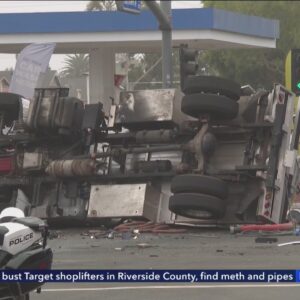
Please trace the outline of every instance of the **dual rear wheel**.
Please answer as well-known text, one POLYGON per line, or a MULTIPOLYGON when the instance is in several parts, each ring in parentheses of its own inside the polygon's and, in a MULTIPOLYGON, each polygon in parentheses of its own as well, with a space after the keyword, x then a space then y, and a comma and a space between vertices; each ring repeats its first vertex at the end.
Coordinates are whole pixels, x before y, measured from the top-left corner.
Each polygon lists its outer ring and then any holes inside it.
POLYGON ((169 209, 175 214, 186 217, 196 219, 218 219, 224 216, 226 205, 225 199, 227 198, 228 192, 227 184, 223 181, 217 178, 209 176, 190 174, 175 176, 171 184, 171 190, 174 194, 169 198, 169 209))
MULTIPOLYGON (((171 190, 173 193, 169 200, 169 208, 172 212, 185 217, 199 219, 218 219, 224 216, 226 208, 226 200, 228 193, 227 183, 217 178, 209 176, 190 174, 175 176, 171 184, 171 190)), ((211 76, 190 76, 186 78, 182 91, 185 95, 182 100, 181 105, 182 112, 192 117, 199 118, 203 115, 208 115, 211 120, 219 122, 236 118, 238 114, 239 107, 237 102, 241 95, 241 86, 237 83, 231 80, 219 77, 211 76)))
POLYGON ((240 97, 241 93, 241 88, 239 84, 231 80, 219 77, 211 76, 190 76, 185 81, 183 89, 184 96, 182 100, 181 107, 182 112, 190 116, 197 118, 201 115, 208 114, 212 120, 217 121, 230 120, 235 118, 238 113, 238 105, 237 101, 240 97))

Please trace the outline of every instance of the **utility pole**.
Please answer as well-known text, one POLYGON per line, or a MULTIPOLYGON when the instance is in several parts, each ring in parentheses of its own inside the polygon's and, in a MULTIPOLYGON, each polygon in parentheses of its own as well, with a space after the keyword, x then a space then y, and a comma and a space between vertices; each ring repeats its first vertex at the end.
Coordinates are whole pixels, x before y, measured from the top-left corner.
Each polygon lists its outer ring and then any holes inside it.
POLYGON ((164 88, 168 88, 172 87, 173 82, 172 61, 172 39, 171 16, 172 12, 171 7, 171 1, 161 1, 160 3, 162 9, 167 16, 169 20, 170 24, 170 29, 162 29, 162 58, 163 56, 162 63, 162 70, 163 82, 164 88))
POLYGON ((161 1, 159 6, 155 0, 147 0, 149 1, 144 1, 145 3, 153 13, 157 19, 160 25, 159 27, 162 32, 162 71, 163 87, 168 88, 172 87, 173 82, 172 61, 172 26, 171 17, 172 19, 171 1, 167 0, 168 1, 161 1))

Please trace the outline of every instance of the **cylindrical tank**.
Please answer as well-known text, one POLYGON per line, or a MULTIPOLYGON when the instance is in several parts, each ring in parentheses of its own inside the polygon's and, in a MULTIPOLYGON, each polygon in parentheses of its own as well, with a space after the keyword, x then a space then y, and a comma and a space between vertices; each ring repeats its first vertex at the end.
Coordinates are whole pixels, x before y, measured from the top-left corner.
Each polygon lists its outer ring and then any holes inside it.
POLYGON ((62 160, 52 161, 48 166, 46 169, 46 173, 52 176, 59 177, 66 177, 83 176, 87 176, 94 175, 97 169, 98 164, 95 160, 89 159, 83 159, 79 160, 62 160))

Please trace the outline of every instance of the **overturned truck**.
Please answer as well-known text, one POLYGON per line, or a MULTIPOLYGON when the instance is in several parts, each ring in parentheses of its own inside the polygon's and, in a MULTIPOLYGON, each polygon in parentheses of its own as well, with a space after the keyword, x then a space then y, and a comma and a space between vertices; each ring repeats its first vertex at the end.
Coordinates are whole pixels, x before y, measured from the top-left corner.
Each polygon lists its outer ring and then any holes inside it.
POLYGON ((112 103, 108 117, 104 114, 101 103, 84 105, 79 99, 68 97, 68 89, 38 89, 26 112, 20 95, 0 93, 1 137, 0 135, 0 209, 10 206, 20 207, 26 214, 50 220, 87 220, 129 217, 145 217, 154 222, 175 223, 220 224, 281 222, 285 220, 291 200, 297 188, 299 172, 297 154, 299 135, 299 107, 294 114, 294 95, 279 84, 274 85, 273 91, 255 91, 248 87, 243 87, 230 80, 209 76, 190 76, 185 83, 183 93, 175 89, 146 90, 121 92, 119 104, 112 103))

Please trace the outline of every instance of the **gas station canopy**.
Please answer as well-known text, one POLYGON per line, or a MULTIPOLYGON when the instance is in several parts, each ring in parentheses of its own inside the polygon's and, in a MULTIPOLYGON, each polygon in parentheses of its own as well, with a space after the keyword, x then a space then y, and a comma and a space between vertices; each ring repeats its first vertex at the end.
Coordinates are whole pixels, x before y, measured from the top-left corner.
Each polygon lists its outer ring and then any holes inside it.
MULTIPOLYGON (((18 13, 0 14, 0 53, 18 53, 27 45, 33 43, 47 43, 52 42, 56 43, 55 53, 65 54, 70 53, 89 53, 89 80, 90 102, 103 101, 106 112, 109 106, 109 100, 111 96, 118 98, 114 85, 115 65, 115 53, 137 53, 161 51, 162 35, 157 21, 152 12, 147 10, 138 15, 129 14, 117 11, 100 11, 36 13, 18 13)), ((279 36, 279 21, 234 13, 227 11, 208 8, 200 9, 184 9, 172 10, 172 42, 174 47, 184 43, 196 49, 252 48, 276 48, 276 40, 279 36)))
MULTIPOLYGON (((160 50, 161 46, 161 34, 156 19, 150 11, 142 11, 140 15, 132 15, 116 11, 101 11, 85 12, 19 13, 0 14, 0 53, 18 53, 26 44, 34 43, 55 42, 57 45, 55 53, 89 52, 93 49, 102 48, 109 48, 116 52, 140 52, 160 50)), ((191 47, 202 49, 241 48, 253 48, 257 47, 270 48, 276 48, 276 40, 279 36, 279 21, 240 14, 227 11, 209 8, 200 9, 178 9, 172 11, 173 35, 173 46, 177 46, 182 43, 187 43, 191 47)))

